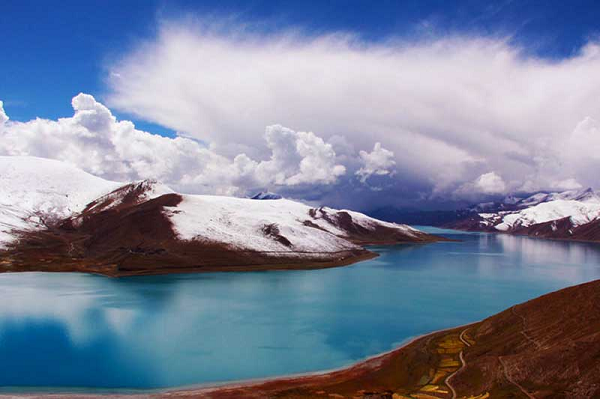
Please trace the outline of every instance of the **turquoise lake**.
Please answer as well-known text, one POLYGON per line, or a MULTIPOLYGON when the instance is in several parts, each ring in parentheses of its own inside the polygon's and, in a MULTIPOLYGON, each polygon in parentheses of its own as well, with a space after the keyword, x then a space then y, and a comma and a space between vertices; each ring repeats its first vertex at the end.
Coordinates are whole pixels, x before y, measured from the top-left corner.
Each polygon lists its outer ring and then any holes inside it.
POLYGON ((467 233, 427 228, 425 230, 459 240, 425 245, 404 245, 372 248, 381 257, 350 266, 325 270, 190 274, 112 279, 94 275, 30 273, 0 274, 0 390, 38 390, 42 387, 123 389, 154 389, 327 370, 348 365, 369 356, 388 350, 417 335, 482 319, 515 304, 564 287, 600 278, 600 245, 543 240, 503 235, 467 233))

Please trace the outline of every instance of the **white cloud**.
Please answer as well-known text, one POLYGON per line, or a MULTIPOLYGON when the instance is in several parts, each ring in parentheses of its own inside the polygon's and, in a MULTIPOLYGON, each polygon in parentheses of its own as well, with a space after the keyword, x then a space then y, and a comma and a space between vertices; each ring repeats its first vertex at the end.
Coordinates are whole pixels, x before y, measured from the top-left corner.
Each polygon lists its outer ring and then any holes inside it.
POLYGON ((574 124, 574 128, 567 130, 563 136, 554 140, 547 140, 539 143, 539 154, 533 158, 536 170, 534 174, 529 175, 521 188, 524 191, 574 189, 585 187, 599 187, 600 176, 597 172, 600 168, 600 125, 596 119, 586 116, 574 124))
POLYGON ((2 101, 0 101, 0 125, 1 125, 8 121, 9 119, 4 110, 2 101))
POLYGON ((573 178, 569 178, 569 179, 562 180, 560 181, 552 182, 551 187, 552 188, 556 190, 562 191, 567 190, 575 190, 583 188, 583 186, 573 178))
POLYGON ((586 184, 595 184, 598 177, 597 171, 600 167, 600 125, 597 120, 588 116, 584 118, 578 123, 573 131, 566 141, 560 143, 559 155, 563 165, 568 168, 570 173, 575 175, 586 184))
MULTIPOLYGON (((354 148, 369 148, 377 141, 394 154, 396 178, 403 182, 427 182, 430 191, 438 195, 460 192, 459 188, 492 169, 502 176, 507 190, 517 189, 529 181, 537 188, 549 188, 552 182, 573 178, 585 185, 600 185, 600 176, 594 177, 572 157, 562 156, 564 142, 582 118, 600 119, 600 110, 596 105, 600 92, 600 47, 592 42, 570 58, 550 61, 529 56, 506 40, 475 37, 453 37, 436 40, 409 42, 391 39, 380 43, 366 43, 351 35, 341 34, 305 37, 296 33, 282 32, 266 36, 221 26, 164 23, 157 37, 144 43, 111 66, 108 79, 110 85, 109 102, 116 107, 211 143, 217 152, 233 156, 228 149, 232 143, 249 148, 247 152, 253 159, 267 159, 270 150, 255 133, 274 121, 317 131, 326 144, 333 137, 342 137, 354 148)), ((352 175, 365 166, 344 164, 352 175)))
POLYGON ((579 122, 568 139, 568 155, 572 157, 585 157, 600 160, 600 125, 598 121, 588 116, 579 122))
POLYGON ((502 177, 494 172, 490 172, 481 175, 475 182, 474 186, 476 190, 482 193, 488 194, 492 194, 503 193, 506 189, 506 185, 502 177))
POLYGON ((477 194, 490 195, 498 195, 506 192, 507 186, 502 177, 495 172, 488 172, 481 175, 472 182, 468 182, 462 185, 455 191, 454 195, 466 198, 476 198, 477 194))
POLYGON ((74 116, 53 121, 39 118, 28 122, 6 122, 8 118, 3 118, 0 133, 0 155, 29 155, 57 159, 71 163, 93 174, 109 179, 124 181, 148 178, 154 178, 185 192, 221 194, 244 194, 245 190, 254 187, 332 184, 345 173, 345 166, 336 163, 336 155, 331 145, 311 132, 296 132, 278 125, 267 127, 265 137, 271 156, 267 161, 256 161, 244 154, 239 154, 232 160, 190 139, 181 137, 169 138, 151 134, 137 129, 128 121, 118 121, 106 107, 87 94, 78 94, 72 101, 74 116))
POLYGON ((219 26, 164 23, 155 37, 126 54, 108 69, 108 105, 182 133, 176 138, 161 137, 137 129, 130 121, 117 121, 110 110, 90 96, 80 95, 73 99, 74 117, 52 120, 38 119, 27 122, 9 121, 0 102, 0 154, 31 155, 65 160, 94 174, 118 181, 153 177, 185 192, 241 195, 256 188, 290 192, 313 199, 330 189, 332 201, 353 201, 378 207, 382 201, 395 205, 405 197, 414 200, 469 199, 514 191, 558 190, 580 186, 600 186, 600 108, 596 107, 600 92, 600 46, 592 41, 568 59, 550 61, 529 56, 506 40, 466 36, 410 42, 391 39, 380 43, 365 42, 349 34, 310 36, 287 32, 258 35, 255 29, 237 30, 226 24, 219 26), (367 184, 373 176, 388 176, 377 194, 371 193, 367 184))
POLYGON ((345 167, 336 163, 336 155, 330 143, 325 143, 323 139, 310 132, 297 132, 279 125, 267 126, 265 137, 267 145, 271 152, 270 160, 261 162, 256 165, 256 174, 259 181, 267 181, 272 178, 275 184, 292 185, 318 183, 328 184, 336 181, 338 177, 345 173, 345 167))
POLYGON ((363 165, 356 173, 360 178, 363 183, 372 175, 387 175, 392 173, 392 169, 395 165, 394 157, 394 153, 382 147, 378 141, 374 146, 373 151, 369 153, 365 151, 361 150, 359 154, 363 165))

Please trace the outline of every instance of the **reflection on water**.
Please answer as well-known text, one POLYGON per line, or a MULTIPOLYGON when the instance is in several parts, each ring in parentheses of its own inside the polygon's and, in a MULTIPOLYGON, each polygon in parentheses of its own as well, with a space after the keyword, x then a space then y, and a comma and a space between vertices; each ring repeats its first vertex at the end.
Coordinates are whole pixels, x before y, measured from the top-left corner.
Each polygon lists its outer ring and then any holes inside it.
POLYGON ((353 266, 327 270, 179 275, 110 279, 92 275, 27 273, 0 275, 0 386, 54 386, 152 388, 261 377, 335 368, 388 349, 411 336, 480 319, 515 304, 553 290, 600 277, 600 253, 598 245, 532 239, 505 235, 471 234, 442 231, 445 235, 462 241, 413 246, 378 247, 381 257, 353 266))

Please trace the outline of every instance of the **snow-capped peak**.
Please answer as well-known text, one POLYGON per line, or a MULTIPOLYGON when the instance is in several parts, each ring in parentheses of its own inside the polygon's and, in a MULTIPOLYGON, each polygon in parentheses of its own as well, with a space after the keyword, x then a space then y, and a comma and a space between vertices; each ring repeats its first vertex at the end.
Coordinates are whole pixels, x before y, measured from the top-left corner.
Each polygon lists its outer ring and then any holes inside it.
POLYGON ((109 181, 96 177, 68 164, 59 161, 41 158, 22 156, 0 156, 0 248, 9 242, 13 241, 14 237, 10 232, 15 229, 25 229, 36 228, 55 219, 64 218, 81 211, 93 200, 120 187, 122 183, 109 181))

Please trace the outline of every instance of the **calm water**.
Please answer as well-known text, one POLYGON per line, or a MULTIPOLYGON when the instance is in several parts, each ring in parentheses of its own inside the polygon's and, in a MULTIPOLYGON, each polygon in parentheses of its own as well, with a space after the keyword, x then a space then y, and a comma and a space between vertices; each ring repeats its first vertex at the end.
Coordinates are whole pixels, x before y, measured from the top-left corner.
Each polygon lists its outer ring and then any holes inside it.
POLYGON ((382 257, 349 267, 312 271, 197 274, 111 279, 91 275, 30 273, 0 275, 0 386, 31 386, 127 388, 155 388, 244 379, 337 368, 391 348, 408 338, 434 330, 478 320, 520 302, 563 287, 600 278, 600 245, 559 242, 501 235, 463 234, 445 230, 443 235, 463 241, 419 246, 375 247, 382 257))

